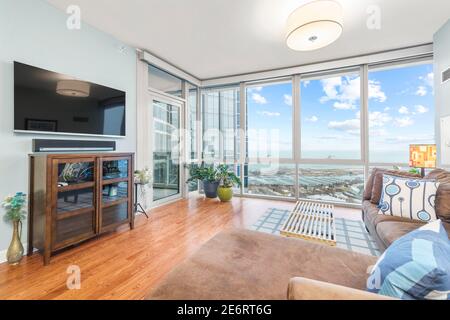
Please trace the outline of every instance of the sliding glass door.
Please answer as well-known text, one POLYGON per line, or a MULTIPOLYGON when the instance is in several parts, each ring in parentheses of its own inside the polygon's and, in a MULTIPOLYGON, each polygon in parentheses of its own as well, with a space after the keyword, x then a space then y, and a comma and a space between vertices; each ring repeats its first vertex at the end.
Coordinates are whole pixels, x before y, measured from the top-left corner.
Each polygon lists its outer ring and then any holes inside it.
POLYGON ((152 150, 153 174, 153 203, 161 203, 181 196, 180 181, 180 133, 181 105, 169 100, 159 97, 155 97, 151 99, 152 119, 150 119, 153 128, 152 133, 153 137, 152 142, 153 146, 152 150))

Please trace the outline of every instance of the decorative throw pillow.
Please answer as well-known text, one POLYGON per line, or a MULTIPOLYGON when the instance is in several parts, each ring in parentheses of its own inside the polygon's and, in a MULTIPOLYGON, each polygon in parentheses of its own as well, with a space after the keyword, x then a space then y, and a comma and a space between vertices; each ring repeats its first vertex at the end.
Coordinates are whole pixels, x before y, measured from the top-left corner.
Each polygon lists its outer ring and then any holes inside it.
POLYGON ((370 201, 374 204, 378 205, 380 201, 382 195, 383 179, 383 175, 387 175, 412 179, 421 179, 421 175, 413 173, 395 170, 378 169, 374 169, 373 174, 374 175, 372 184, 371 197, 370 201))
POLYGON ((450 241, 440 219, 435 221, 407 234, 396 241, 390 246, 380 258, 372 270, 371 274, 367 281, 367 290, 371 292, 400 299, 415 300, 421 299, 432 300, 450 300, 450 241))
POLYGON ((436 215, 435 207, 436 195, 440 183, 434 181, 418 180, 414 180, 387 175, 384 175, 383 180, 382 196, 379 204, 380 214, 402 217, 425 222, 430 222, 438 219, 436 215))

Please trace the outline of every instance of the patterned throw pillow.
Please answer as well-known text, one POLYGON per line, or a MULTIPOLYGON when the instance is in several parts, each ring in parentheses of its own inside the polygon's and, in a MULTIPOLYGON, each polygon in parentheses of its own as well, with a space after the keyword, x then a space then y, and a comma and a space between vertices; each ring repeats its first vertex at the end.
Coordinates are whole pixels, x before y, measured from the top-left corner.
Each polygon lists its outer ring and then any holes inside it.
POLYGON ((379 259, 377 263, 372 270, 371 274, 367 281, 367 290, 371 292, 400 299, 413 300, 423 299, 430 300, 450 300, 450 241, 441 221, 437 220, 407 234, 396 241, 391 245, 379 259))
POLYGON ((383 184, 382 195, 379 206, 380 210, 379 214, 402 217, 425 222, 429 222, 437 220, 435 208, 435 201, 439 183, 434 181, 408 179, 387 175, 383 175, 383 184))

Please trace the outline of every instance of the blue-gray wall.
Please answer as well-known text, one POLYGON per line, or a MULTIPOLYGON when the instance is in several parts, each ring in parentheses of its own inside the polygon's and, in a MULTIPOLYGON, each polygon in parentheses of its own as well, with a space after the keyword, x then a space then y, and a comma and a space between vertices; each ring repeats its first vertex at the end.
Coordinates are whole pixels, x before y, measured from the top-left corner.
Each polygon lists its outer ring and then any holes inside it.
MULTIPOLYGON (((441 150, 441 141, 440 119, 443 117, 450 116, 450 80, 443 84, 442 83, 442 72, 450 67, 450 20, 434 35, 434 52, 435 86, 435 96, 436 118, 436 138, 438 145, 438 150, 441 150)), ((445 166, 450 166, 450 163, 444 163, 445 166)))
MULTIPOLYGON (((135 152, 136 148, 136 52, 128 46, 123 54, 118 49, 123 44, 113 37, 83 23, 81 30, 71 31, 66 28, 66 21, 69 16, 42 0, 0 0, 0 198, 3 199, 6 195, 21 191, 28 192, 28 173, 27 156, 31 151, 32 139, 40 136, 13 134, 13 60, 66 74, 85 80, 123 90, 127 92, 127 136, 123 139, 117 139, 119 151, 128 151, 135 152)), ((3 209, 0 209, 0 261, 4 258, 4 254, 11 238, 11 226, 3 221, 3 209)), ((26 229, 22 242, 26 241, 26 229)))

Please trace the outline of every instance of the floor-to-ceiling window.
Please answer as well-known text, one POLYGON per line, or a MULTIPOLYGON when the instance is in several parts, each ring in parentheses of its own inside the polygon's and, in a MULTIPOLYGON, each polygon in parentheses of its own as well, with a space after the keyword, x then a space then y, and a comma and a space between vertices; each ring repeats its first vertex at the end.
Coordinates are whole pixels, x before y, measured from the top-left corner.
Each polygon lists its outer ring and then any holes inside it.
MULTIPOLYGON (((290 199, 306 199, 345 204, 360 204, 365 180, 371 167, 380 166, 391 168, 395 166, 407 167, 410 144, 434 144, 433 68, 430 60, 409 60, 390 64, 364 65, 339 70, 296 75, 291 77, 206 88, 187 87, 185 92, 187 104, 187 162, 204 162, 211 164, 227 163, 243 178, 243 187, 234 191, 245 196, 272 197, 290 199)), ((196 186, 190 186, 190 190, 196 190, 196 186)), ((179 84, 172 83, 175 90, 179 84)))
POLYGON ((404 64, 395 64, 376 66, 369 69, 369 155, 370 163, 374 166, 384 164, 390 167, 394 164, 407 166, 409 159, 409 146, 413 144, 435 144, 435 116, 433 83, 434 79, 433 64, 429 61, 404 64))
POLYGON ((327 201, 341 203, 361 203, 364 186, 364 166, 362 150, 361 120, 361 83, 360 68, 343 72, 321 75, 305 75, 301 77, 300 87, 301 149, 301 162, 298 173, 299 193, 299 198, 327 201))
POLYGON ((239 87, 233 86, 229 87, 202 89, 202 113, 203 135, 203 160, 208 163, 218 163, 226 162, 232 164, 238 159, 239 153, 239 134, 238 130, 240 126, 240 96, 239 87))
POLYGON ((294 161, 293 130, 293 93, 292 78, 288 79, 249 85, 246 90, 246 157, 249 161, 244 164, 244 194, 255 195, 295 198, 296 168, 294 161))
POLYGON ((176 195, 180 193, 180 156, 179 152, 180 148, 180 110, 179 106, 173 105, 157 100, 152 100, 153 118, 153 200, 156 201, 176 195))

